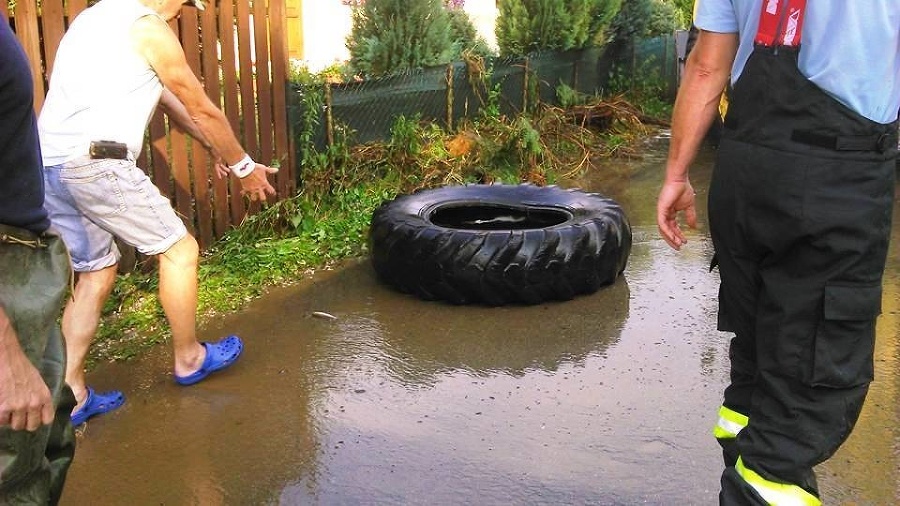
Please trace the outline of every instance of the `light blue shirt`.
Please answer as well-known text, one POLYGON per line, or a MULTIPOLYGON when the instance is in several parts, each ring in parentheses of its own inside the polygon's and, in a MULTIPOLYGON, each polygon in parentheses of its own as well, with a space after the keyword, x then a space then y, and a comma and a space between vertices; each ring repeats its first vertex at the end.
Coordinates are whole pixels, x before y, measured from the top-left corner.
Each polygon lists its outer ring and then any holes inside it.
MULTIPOLYGON (((900 106, 900 0, 808 0, 803 28, 799 58, 799 69, 807 78, 842 103, 863 116, 880 123, 889 123, 897 119, 900 106)), ((761 3, 769 0, 696 0, 694 24, 700 29, 718 33, 739 33, 740 43, 732 71, 732 83, 739 77, 752 51, 761 9, 761 3)))

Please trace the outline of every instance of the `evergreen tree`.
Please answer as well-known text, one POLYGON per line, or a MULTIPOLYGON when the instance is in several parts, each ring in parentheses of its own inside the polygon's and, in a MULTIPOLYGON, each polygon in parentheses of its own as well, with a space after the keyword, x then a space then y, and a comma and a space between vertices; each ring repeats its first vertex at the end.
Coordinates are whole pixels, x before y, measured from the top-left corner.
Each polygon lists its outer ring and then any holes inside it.
POLYGON ((680 21, 683 23, 682 27, 686 27, 690 25, 693 20, 693 10, 694 0, 673 0, 673 4, 679 12, 680 17, 680 21))
POLYGON ((541 50, 559 50, 578 49, 591 46, 603 45, 608 38, 607 31, 611 20, 619 10, 622 0, 498 0, 499 16, 496 29, 498 44, 502 55, 522 55, 541 50))
POLYGON ((460 44, 453 31, 450 17, 441 0, 367 0, 363 6, 354 9, 352 31, 346 43, 351 55, 350 65, 354 71, 366 76, 375 76, 448 63, 456 59, 460 51, 460 44))
POLYGON ((448 13, 450 17, 451 25, 451 30, 453 38, 459 48, 461 53, 469 52, 468 53, 485 57, 491 55, 491 50, 484 38, 480 36, 474 24, 468 14, 461 8, 453 6, 452 2, 448 2, 448 13))
POLYGON ((612 23, 613 40, 620 43, 629 43, 635 39, 647 38, 671 33, 677 28, 682 28, 686 25, 682 13, 672 0, 631 0, 624 3, 612 23))

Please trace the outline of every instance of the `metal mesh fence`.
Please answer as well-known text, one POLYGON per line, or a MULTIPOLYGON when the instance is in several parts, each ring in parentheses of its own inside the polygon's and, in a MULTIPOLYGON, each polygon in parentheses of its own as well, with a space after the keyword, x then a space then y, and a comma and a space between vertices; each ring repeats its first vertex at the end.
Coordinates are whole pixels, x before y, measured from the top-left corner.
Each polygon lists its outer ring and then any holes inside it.
POLYGON ((674 97, 677 90, 678 76, 678 57, 676 53, 676 40, 674 34, 671 36, 661 37, 639 41, 629 48, 628 61, 620 63, 622 69, 626 69, 631 82, 631 88, 650 81, 657 83, 666 88, 670 96, 674 97))
POLYGON ((418 116, 423 119, 441 124, 445 123, 447 103, 447 72, 445 68, 439 67, 419 71, 412 73, 357 83, 333 85, 330 90, 330 105, 333 122, 345 125, 353 132, 355 141, 362 143, 383 140, 389 136, 391 126, 396 118, 402 116, 409 118, 418 116))
POLYGON ((629 49, 615 61, 610 61, 603 48, 541 53, 518 58, 496 58, 485 61, 484 65, 462 62, 354 83, 328 84, 316 89, 294 85, 291 100, 292 116, 295 128, 310 128, 299 125, 304 107, 320 107, 311 140, 316 148, 321 150, 334 140, 334 129, 341 128, 349 133, 351 144, 390 140, 392 126, 399 117, 414 118, 451 128, 465 118, 475 118, 486 104, 490 93, 496 94, 496 104, 503 115, 514 116, 535 106, 537 102, 558 106, 557 89, 561 84, 586 95, 598 95, 606 87, 611 69, 622 72, 633 81, 649 77, 666 81, 674 92, 677 70, 674 37, 669 36, 640 42, 629 49), (313 93, 324 94, 322 102, 303 100, 304 96, 313 93))

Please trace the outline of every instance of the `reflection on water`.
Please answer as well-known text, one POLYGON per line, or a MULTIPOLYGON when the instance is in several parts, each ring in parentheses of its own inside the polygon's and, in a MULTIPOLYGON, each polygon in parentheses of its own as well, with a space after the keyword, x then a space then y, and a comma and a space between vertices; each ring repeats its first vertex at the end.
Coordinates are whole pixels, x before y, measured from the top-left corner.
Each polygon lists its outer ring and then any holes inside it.
POLYGON ((416 318, 386 319, 384 345, 395 358, 390 371, 398 381, 411 384, 428 383, 448 372, 463 371, 474 376, 485 376, 499 373, 520 376, 537 370, 551 372, 558 370, 561 365, 575 363, 582 364, 589 355, 601 353, 617 340, 628 315, 629 295, 627 280, 622 279, 593 297, 581 297, 567 303, 564 311, 559 310, 561 304, 549 304, 537 307, 463 307, 451 308, 438 304, 427 304, 420 307, 416 318), (571 319, 572 313, 586 315, 602 314, 602 316, 571 319), (529 322, 527 329, 514 322, 529 322))
MULTIPOLYGON (((655 205, 668 140, 649 140, 641 160, 616 160, 569 184, 619 200, 632 222, 635 242, 625 274, 616 284, 572 301, 521 307, 482 308, 426 302, 400 294, 378 283, 366 258, 351 262, 337 270, 322 272, 294 287, 276 290, 241 312, 212 323, 201 338, 212 339, 227 331, 244 335, 248 349, 235 368, 192 388, 177 388, 166 374, 171 363, 165 346, 138 363, 104 365, 89 375, 95 387, 124 389, 129 402, 116 413, 90 422, 79 446, 63 504, 405 504, 716 504, 721 456, 710 432, 727 378, 727 335, 715 330, 717 275, 708 271, 711 249, 705 226, 705 199, 713 153, 705 151, 691 177, 699 196, 701 226, 681 253, 672 251, 656 236, 655 205), (318 310, 337 316, 334 320, 311 317, 318 310)), ((857 430, 833 459, 819 470, 827 504, 893 504, 898 492, 898 317, 900 313, 900 272, 895 239, 885 289, 884 315, 879 323, 877 376, 857 430)))

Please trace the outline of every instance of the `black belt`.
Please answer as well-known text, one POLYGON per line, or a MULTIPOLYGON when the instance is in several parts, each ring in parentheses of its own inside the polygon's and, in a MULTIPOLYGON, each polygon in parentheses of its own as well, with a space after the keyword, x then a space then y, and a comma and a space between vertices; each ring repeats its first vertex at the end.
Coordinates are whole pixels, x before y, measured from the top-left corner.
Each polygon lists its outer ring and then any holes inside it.
POLYGON ((792 141, 838 151, 871 151, 883 153, 897 146, 897 132, 890 132, 865 136, 837 136, 825 135, 813 132, 800 130, 794 130, 791 135, 792 141))

